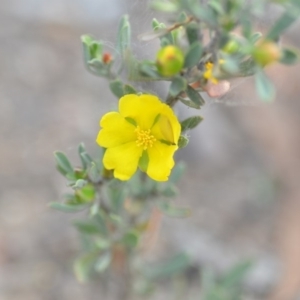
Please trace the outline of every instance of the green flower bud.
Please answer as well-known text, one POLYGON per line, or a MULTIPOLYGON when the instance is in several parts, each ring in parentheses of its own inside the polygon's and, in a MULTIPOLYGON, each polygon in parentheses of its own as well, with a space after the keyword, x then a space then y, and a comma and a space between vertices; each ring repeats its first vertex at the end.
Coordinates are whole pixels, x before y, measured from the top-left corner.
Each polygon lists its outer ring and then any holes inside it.
POLYGON ((184 56, 182 52, 179 48, 172 45, 167 45, 169 46, 164 47, 158 51, 157 56, 156 62, 157 68, 160 74, 167 77, 172 76, 178 73, 182 68, 184 64, 184 56))
POLYGON ((234 39, 232 39, 228 41, 225 45, 222 50, 226 53, 231 54, 238 52, 238 51, 240 47, 240 45, 238 41, 234 39))
POLYGON ((271 41, 262 41, 257 44, 253 50, 252 54, 254 59, 259 65, 264 66, 268 65, 279 60, 281 57, 281 51, 279 47, 275 42, 271 41))

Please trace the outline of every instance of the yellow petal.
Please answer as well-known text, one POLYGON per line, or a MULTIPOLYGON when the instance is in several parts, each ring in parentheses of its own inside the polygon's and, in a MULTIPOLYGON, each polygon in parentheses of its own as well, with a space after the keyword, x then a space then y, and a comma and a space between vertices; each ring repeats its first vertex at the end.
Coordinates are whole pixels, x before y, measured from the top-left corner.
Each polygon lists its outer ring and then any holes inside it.
POLYGON ((147 149, 148 154, 149 158, 149 162, 148 166, 147 171, 148 176, 157 181, 164 181, 168 180, 168 175, 169 177, 172 167, 173 169, 174 163, 173 156, 175 151, 178 149, 178 146, 171 146, 158 142, 153 145, 153 147, 147 149))
POLYGON ((130 123, 123 118, 119 113, 115 112, 109 112, 103 116, 100 122, 100 126, 103 127, 100 131, 98 135, 96 140, 99 145, 106 148, 113 147, 136 140, 136 135, 134 131, 135 127, 130 123))
POLYGON ((134 94, 129 94, 121 98, 119 102, 119 108, 120 114, 124 117, 129 117, 135 120, 142 130, 146 130, 151 128, 157 115, 161 112, 163 104, 157 97, 153 95, 145 94, 139 96, 134 94))
POLYGON ((106 169, 110 170, 114 169, 114 177, 123 180, 128 180, 136 171, 140 157, 141 157, 143 149, 141 147, 137 147, 135 140, 134 142, 131 142, 107 149, 105 152, 103 159, 103 163, 106 169))
POLYGON ((169 142, 172 144, 177 144, 180 134, 181 130, 181 126, 178 120, 173 111, 170 107, 163 103, 160 116, 158 120, 154 125, 151 130, 151 133, 159 140, 164 140, 169 142))

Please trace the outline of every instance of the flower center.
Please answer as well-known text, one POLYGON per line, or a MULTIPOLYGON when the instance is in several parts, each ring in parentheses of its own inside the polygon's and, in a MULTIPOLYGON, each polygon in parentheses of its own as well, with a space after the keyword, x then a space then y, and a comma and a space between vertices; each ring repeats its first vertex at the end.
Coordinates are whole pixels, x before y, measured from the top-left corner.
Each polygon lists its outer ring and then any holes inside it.
POLYGON ((152 147, 154 142, 156 141, 156 139, 151 133, 150 129, 146 130, 142 130, 138 125, 137 127, 135 130, 135 131, 137 135, 137 141, 136 139, 137 146, 142 147, 145 151, 148 147, 152 147))

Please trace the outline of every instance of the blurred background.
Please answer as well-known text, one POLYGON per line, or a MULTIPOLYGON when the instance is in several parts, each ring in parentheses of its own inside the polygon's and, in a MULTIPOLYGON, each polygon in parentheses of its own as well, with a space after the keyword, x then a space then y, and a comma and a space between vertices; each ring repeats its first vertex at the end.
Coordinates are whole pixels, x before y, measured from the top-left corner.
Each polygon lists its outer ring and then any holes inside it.
MULTIPOLYGON (((77 282, 72 271, 72 263, 80 249, 77 234, 70 224, 74 217, 49 209, 47 203, 61 199, 61 194, 66 191, 65 180, 55 169, 53 154, 55 150, 63 151, 78 164, 77 145, 82 141, 91 153, 97 153, 95 141, 100 117, 109 109, 116 107, 117 101, 109 91, 106 81, 88 74, 83 65, 80 35, 88 33, 105 41, 106 49, 112 51, 116 36, 118 21, 123 14, 129 14, 132 22, 134 49, 139 57, 154 56, 158 42, 138 43, 137 35, 151 30, 151 20, 156 14, 148 9, 149 1, 133 0, 1 0, 0 7, 0 234, 0 300, 58 300, 101 299, 101 291, 96 280, 84 285, 77 282)), ((217 101, 208 99, 201 113, 205 119, 198 128, 190 133, 190 144, 176 157, 186 163, 187 171, 180 184, 180 194, 176 203, 192 208, 193 214, 189 219, 175 219, 165 218, 157 246, 151 250, 153 257, 163 257, 172 252, 187 251, 196 267, 210 268, 216 274, 224 272, 240 261, 251 259, 254 263, 244 283, 246 299, 266 299, 287 300, 300 299, 300 74, 300 66, 288 67, 276 65, 267 70, 278 88, 277 98, 272 104, 262 104, 257 100, 252 78, 233 82, 231 92, 217 101)), ((286 35, 283 42, 300 48, 299 22, 286 35)), ((177 110, 180 117, 198 113, 179 106, 177 110)), ((154 299, 175 299, 166 291, 162 291, 154 299)), ((261 30, 268 24, 263 21, 258 24, 261 30)))

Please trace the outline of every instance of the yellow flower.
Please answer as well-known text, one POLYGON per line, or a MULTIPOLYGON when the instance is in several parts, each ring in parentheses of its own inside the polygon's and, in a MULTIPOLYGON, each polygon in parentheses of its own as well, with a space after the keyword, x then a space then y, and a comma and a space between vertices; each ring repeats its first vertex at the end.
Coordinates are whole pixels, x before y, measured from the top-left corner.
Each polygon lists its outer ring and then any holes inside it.
POLYGON ((213 84, 217 84, 218 82, 218 80, 214 77, 213 72, 213 70, 214 64, 210 62, 207 62, 205 65, 206 70, 205 71, 203 74, 203 77, 208 80, 212 82, 213 84))
POLYGON ((121 98, 119 102, 119 112, 110 112, 104 115, 100 122, 101 129, 97 138, 97 143, 106 149, 103 159, 104 167, 109 170, 114 170, 114 177, 123 180, 128 180, 136 171, 138 166, 144 171, 153 179, 159 181, 166 181, 174 165, 173 155, 178 148, 177 144, 181 130, 181 126, 171 108, 162 102, 154 95, 140 95, 130 94, 121 98))

